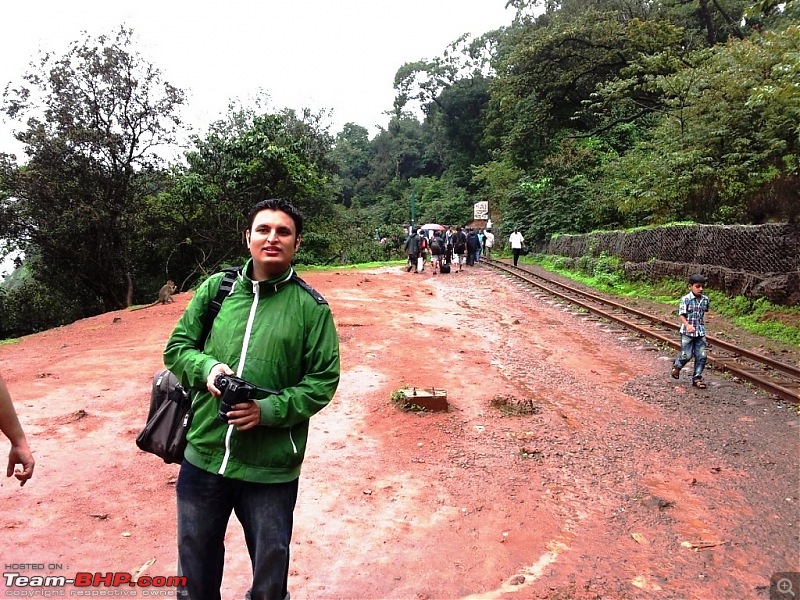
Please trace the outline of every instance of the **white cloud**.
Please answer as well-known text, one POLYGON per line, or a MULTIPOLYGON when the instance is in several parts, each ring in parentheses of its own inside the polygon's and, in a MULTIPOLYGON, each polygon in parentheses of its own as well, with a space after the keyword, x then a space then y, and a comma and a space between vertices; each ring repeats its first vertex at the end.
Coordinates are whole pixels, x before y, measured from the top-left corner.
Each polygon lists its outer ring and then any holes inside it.
MULTIPOLYGON (((332 128, 335 133, 349 120, 374 130, 376 125, 385 125, 394 96, 392 85, 395 72, 403 63, 442 55, 448 44, 464 33, 480 34, 510 23, 513 13, 504 9, 506 0, 406 0, 397 3, 378 0, 283 0, 208 2, 189 2, 185 0, 69 0, 31 0, 4 5, 0 22, 0 85, 20 81, 29 61, 35 58, 39 49, 61 53, 85 31, 92 35, 111 33, 122 23, 135 31, 138 51, 162 70, 166 80, 190 93, 186 115, 191 124, 201 129, 225 112, 230 98, 252 99, 261 88, 271 96, 273 108, 333 109, 332 128)), ((0 151, 8 150, 9 124, 0 125, 0 151)))

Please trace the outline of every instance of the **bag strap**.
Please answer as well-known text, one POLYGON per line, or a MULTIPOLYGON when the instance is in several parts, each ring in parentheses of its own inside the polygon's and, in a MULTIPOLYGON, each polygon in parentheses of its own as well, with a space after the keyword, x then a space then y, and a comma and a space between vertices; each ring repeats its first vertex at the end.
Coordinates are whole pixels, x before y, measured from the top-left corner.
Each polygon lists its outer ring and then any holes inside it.
POLYGON ((219 312, 222 304, 225 299, 230 293, 236 279, 242 270, 242 266, 236 267, 229 267, 223 270, 224 274, 216 295, 214 299, 209 303, 205 317, 203 331, 199 343, 200 348, 204 347, 206 339, 210 333, 213 323, 219 312))

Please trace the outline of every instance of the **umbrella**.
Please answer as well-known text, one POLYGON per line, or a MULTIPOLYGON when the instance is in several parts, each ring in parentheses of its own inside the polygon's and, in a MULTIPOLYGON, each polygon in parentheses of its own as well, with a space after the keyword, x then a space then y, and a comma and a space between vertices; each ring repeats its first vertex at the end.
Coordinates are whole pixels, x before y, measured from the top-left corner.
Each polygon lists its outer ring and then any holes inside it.
POLYGON ((429 223, 420 226, 419 229, 428 230, 437 230, 442 231, 447 229, 446 227, 439 224, 433 223, 429 223))

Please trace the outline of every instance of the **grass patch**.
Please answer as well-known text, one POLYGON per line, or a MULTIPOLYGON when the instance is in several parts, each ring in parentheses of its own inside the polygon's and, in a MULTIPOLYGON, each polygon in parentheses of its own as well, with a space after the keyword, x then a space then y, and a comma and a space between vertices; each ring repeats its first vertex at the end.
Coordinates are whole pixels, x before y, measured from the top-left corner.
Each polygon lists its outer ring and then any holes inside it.
MULTIPOLYGON (((594 259, 583 257, 575 261, 576 268, 570 268, 563 257, 547 255, 524 256, 527 263, 536 265, 608 294, 628 298, 638 298, 663 304, 676 309, 680 298, 687 293, 687 285, 683 280, 667 279, 656 282, 626 280, 617 258, 604 256, 594 259)), ((774 304, 763 298, 751 300, 741 296, 729 297, 721 291, 706 289, 706 294, 710 297, 712 311, 724 316, 737 326, 753 334, 787 345, 800 346, 800 307, 787 307, 774 304)))
POLYGON ((386 267, 389 266, 401 266, 408 263, 407 259, 405 260, 381 261, 353 264, 318 265, 296 265, 295 268, 298 272, 324 272, 329 271, 352 270, 386 267))
POLYGON ((772 304, 765 298, 751 300, 741 297, 730 298, 721 293, 712 290, 708 293, 711 300, 712 308, 729 319, 738 326, 754 334, 783 343, 800 347, 800 307, 785 307, 772 304))
POLYGON ((409 388, 402 388, 394 391, 391 395, 391 401, 394 406, 400 410, 406 412, 426 412, 425 408, 416 404, 409 402, 407 396, 403 391, 409 388))

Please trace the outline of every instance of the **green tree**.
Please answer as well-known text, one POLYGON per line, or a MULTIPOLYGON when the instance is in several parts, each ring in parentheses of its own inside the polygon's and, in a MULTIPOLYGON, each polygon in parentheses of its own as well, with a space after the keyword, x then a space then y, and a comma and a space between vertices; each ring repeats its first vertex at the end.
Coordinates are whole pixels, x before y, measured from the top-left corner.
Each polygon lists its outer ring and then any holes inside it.
POLYGON ((446 225, 461 225, 470 220, 472 212, 472 206, 468 192, 446 176, 436 178, 430 177, 413 178, 409 181, 417 199, 417 224, 422 224, 428 222, 434 222, 446 225))
POLYGON ((0 162, 2 187, 0 237, 11 237, 26 255, 39 257, 33 277, 70 295, 83 288, 97 297, 106 311, 127 307, 131 294, 132 253, 141 241, 135 228, 136 216, 149 192, 142 174, 156 170, 162 162, 155 151, 159 146, 172 143, 180 122, 176 111, 184 101, 184 93, 162 80, 159 70, 133 49, 132 31, 122 28, 114 35, 73 41, 65 55, 43 54, 40 63, 24 76, 24 84, 5 92, 3 110, 12 119, 27 118, 25 128, 15 135, 24 145, 29 161, 20 167, 7 159, 0 162))
POLYGON ((328 223, 332 216, 332 183, 333 165, 329 160, 332 139, 319 114, 303 111, 300 115, 287 108, 277 113, 256 114, 251 110, 232 107, 227 118, 212 124, 207 135, 193 138, 193 149, 186 153, 187 166, 176 171, 174 190, 153 200, 151 208, 169 221, 179 262, 191 269, 181 275, 192 281, 197 275, 211 273, 226 264, 238 262, 245 254, 243 235, 249 210, 261 199, 280 197, 292 201, 307 218, 305 241, 297 258, 301 262, 327 256, 336 232, 328 223))
POLYGON ((603 186, 624 213, 655 220, 691 219, 703 222, 762 222, 768 219, 793 219, 800 213, 797 200, 800 187, 798 151, 800 144, 800 96, 795 89, 800 66, 797 57, 800 50, 800 29, 793 26, 779 32, 769 32, 740 41, 736 40, 695 54, 692 58, 692 66, 653 80, 664 94, 667 110, 650 138, 638 144, 634 150, 610 164, 603 186))
POLYGON ((586 112, 584 106, 603 84, 618 77, 635 61, 643 55, 650 55, 675 42, 672 30, 665 23, 643 19, 619 12, 589 8, 575 15, 553 14, 517 31, 504 42, 511 47, 502 54, 502 61, 496 65, 498 75, 493 84, 487 124, 489 143, 500 148, 523 169, 538 165, 550 150, 550 143, 562 128, 589 133, 602 124, 595 116, 586 112))
POLYGON ((368 129, 353 123, 347 123, 340 133, 336 135, 333 147, 330 153, 330 159, 336 166, 335 187, 338 201, 347 207, 351 206, 354 196, 358 193, 361 183, 369 173, 369 164, 371 153, 368 129))

